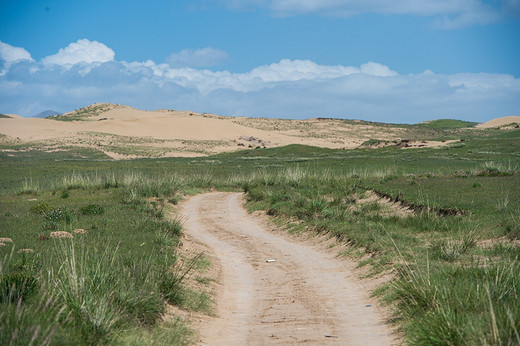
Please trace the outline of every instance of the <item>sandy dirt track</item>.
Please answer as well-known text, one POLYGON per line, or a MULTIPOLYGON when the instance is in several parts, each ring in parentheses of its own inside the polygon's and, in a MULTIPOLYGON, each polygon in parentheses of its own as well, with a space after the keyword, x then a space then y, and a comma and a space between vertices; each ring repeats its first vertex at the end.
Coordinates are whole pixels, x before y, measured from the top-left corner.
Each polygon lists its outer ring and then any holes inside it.
POLYGON ((396 343, 389 327, 360 281, 356 278, 345 261, 335 258, 334 254, 321 251, 312 246, 303 244, 270 230, 264 221, 248 214, 243 207, 243 194, 215 192, 195 196, 182 203, 180 211, 185 219, 184 229, 187 235, 209 246, 220 262, 221 272, 216 300, 217 318, 212 318, 201 325, 199 345, 288 345, 304 343, 311 345, 338 344, 345 345, 388 345, 396 343))

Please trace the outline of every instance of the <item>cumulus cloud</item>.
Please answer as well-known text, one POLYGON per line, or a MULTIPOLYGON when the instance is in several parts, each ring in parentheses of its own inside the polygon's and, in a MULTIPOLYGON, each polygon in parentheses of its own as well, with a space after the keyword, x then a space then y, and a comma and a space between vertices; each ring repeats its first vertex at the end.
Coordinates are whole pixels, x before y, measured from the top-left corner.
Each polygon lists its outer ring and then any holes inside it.
POLYGON ((380 63, 368 62, 359 66, 338 65, 334 66, 322 65, 312 61, 284 59, 276 63, 260 66, 243 73, 192 68, 175 68, 166 63, 158 64, 150 60, 143 62, 130 62, 118 61, 111 58, 104 62, 94 59, 89 64, 85 61, 58 69, 48 63, 25 60, 10 66, 4 75, 0 77, 0 112, 26 115, 38 113, 43 109, 55 109, 66 111, 97 102, 112 102, 126 104, 143 109, 169 108, 174 109, 189 109, 200 112, 213 112, 228 115, 300 117, 332 116, 391 122, 415 122, 445 117, 479 121, 484 121, 497 116, 520 114, 520 78, 505 74, 481 74, 471 73, 443 75, 427 70, 420 74, 403 75, 380 63))
POLYGON ((151 61, 140 63, 124 63, 128 73, 145 72, 151 73, 155 77, 165 81, 173 82, 183 87, 196 89, 200 92, 206 94, 218 89, 228 89, 236 91, 245 92, 261 89, 273 83, 303 81, 307 80, 312 81, 326 80, 343 77, 353 74, 362 74, 383 77, 396 75, 397 73, 386 66, 374 62, 370 62, 359 67, 345 66, 332 66, 320 65, 308 60, 296 60, 284 59, 277 63, 257 67, 246 73, 232 73, 228 71, 214 71, 188 68, 177 69, 165 64, 157 65, 151 61))
POLYGON ((34 61, 31 56, 29 52, 23 48, 19 47, 15 47, 1 41, 0 42, 0 60, 3 66, 4 67, 0 67, 0 76, 3 76, 7 71, 11 65, 19 62, 26 61, 34 61))
POLYGON ((80 63, 84 63, 88 64, 95 63, 101 63, 113 61, 115 55, 114 51, 98 41, 91 41, 87 39, 81 39, 76 42, 71 43, 66 47, 59 50, 56 54, 48 56, 42 59, 43 64, 66 65, 72 65, 80 63))
MULTIPOLYGON (((256 8, 269 10, 274 16, 292 16, 311 13, 333 16, 347 17, 370 13, 376 13, 388 15, 403 15, 432 16, 436 18, 434 22, 437 26, 450 29, 477 24, 484 25, 499 20, 503 14, 498 7, 494 7, 482 0, 424 0, 420 1, 400 0, 389 1, 385 0, 247 0, 243 1, 229 0, 221 0, 228 8, 236 10, 247 10, 256 8)), ((518 10, 518 0, 501 0, 500 8, 518 10)))
POLYGON ((19 61, 23 60, 27 60, 31 61, 33 60, 29 52, 23 48, 19 47, 15 47, 1 41, 0 42, 0 59, 9 64, 19 61))
POLYGON ((207 67, 214 66, 218 65, 229 58, 229 54, 222 50, 209 47, 199 49, 185 49, 177 53, 173 53, 165 59, 166 63, 173 67, 207 67))

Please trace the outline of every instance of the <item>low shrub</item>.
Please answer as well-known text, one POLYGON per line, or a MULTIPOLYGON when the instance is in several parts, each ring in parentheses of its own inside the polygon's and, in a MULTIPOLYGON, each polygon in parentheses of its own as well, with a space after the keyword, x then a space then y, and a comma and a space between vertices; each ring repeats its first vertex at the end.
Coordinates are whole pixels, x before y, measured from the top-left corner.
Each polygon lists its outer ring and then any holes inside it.
POLYGON ((104 207, 101 206, 97 204, 89 204, 79 209, 80 214, 85 215, 103 215, 105 211, 104 207))
POLYGON ((28 209, 32 212, 38 214, 43 214, 48 211, 53 209, 53 208, 48 202, 42 201, 35 204, 31 205, 32 206, 28 209))

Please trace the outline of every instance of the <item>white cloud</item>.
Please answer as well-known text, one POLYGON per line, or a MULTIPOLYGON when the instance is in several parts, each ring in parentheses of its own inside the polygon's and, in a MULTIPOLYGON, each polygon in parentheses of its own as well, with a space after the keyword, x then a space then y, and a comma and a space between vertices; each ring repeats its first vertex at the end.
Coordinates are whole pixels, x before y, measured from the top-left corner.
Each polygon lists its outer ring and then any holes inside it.
POLYGON ((206 67, 215 66, 228 59, 229 57, 228 53, 222 50, 209 47, 194 50, 192 49, 185 49, 177 53, 173 53, 165 59, 166 63, 167 63, 173 67, 206 67))
POLYGON ((42 59, 43 64, 68 65, 72 65, 80 63, 84 63, 88 64, 95 63, 101 63, 113 61, 115 55, 114 51, 98 41, 91 41, 87 39, 81 39, 76 42, 70 43, 66 48, 61 48, 56 54, 48 56, 42 59))
POLYGON ((520 78, 504 74, 469 73, 444 75, 427 70, 418 74, 403 75, 382 64, 371 62, 357 66, 338 65, 334 66, 321 65, 309 60, 295 60, 285 59, 275 63, 256 67, 244 73, 191 68, 174 68, 165 63, 159 65, 150 60, 143 62, 126 62, 113 60, 113 54, 111 58, 83 60, 77 63, 58 69, 47 63, 29 60, 9 66, 4 75, 0 75, 0 112, 26 115, 38 113, 45 109, 55 109, 65 111, 96 102, 112 102, 125 104, 144 109, 170 108, 175 109, 189 109, 200 112, 213 112, 228 115, 296 117, 339 116, 369 120, 395 122, 412 122, 447 117, 478 121, 484 121, 497 116, 520 115, 520 78))
POLYGON ((3 63, 3 68, 0 69, 0 76, 3 76, 8 70, 11 65, 23 61, 34 61, 31 56, 29 52, 23 48, 19 47, 15 47, 1 41, 0 42, 0 59, 3 63))
POLYGON ((270 84, 284 82, 292 82, 308 80, 313 81, 327 80, 344 77, 353 74, 361 74, 383 77, 398 74, 387 66, 372 62, 364 64, 360 67, 344 66, 339 65, 335 66, 320 65, 308 60, 296 60, 284 59, 277 63, 257 67, 246 73, 232 73, 228 71, 214 71, 188 68, 177 69, 165 64, 157 65, 151 61, 143 63, 125 63, 127 70, 132 73, 148 69, 153 75, 166 81, 173 82, 184 87, 196 89, 200 92, 205 94, 220 89, 229 89, 244 92, 258 90, 270 84))
MULTIPOLYGON (((243 1, 231 0, 221 0, 229 9, 250 9, 254 8, 267 9, 275 16, 292 16, 311 13, 333 16, 346 17, 370 13, 376 13, 388 15, 403 15, 432 16, 436 17, 435 25, 448 29, 478 24, 484 25, 498 20, 502 15, 499 9, 488 4, 482 0, 423 0, 419 1, 401 0, 390 1, 386 0, 247 0, 243 1)), ((501 0, 501 7, 505 9, 519 10, 519 0, 501 0)))
POLYGON ((31 55, 28 51, 23 48, 19 47, 15 47, 1 41, 0 42, 0 59, 4 61, 5 63, 10 64, 20 61, 25 60, 33 61, 31 55))
POLYGON ((451 14, 462 13, 479 9, 484 7, 482 2, 478 0, 424 0, 420 1, 400 0, 386 1, 388 0, 272 0, 270 3, 270 8, 277 13, 285 15, 314 12, 321 12, 330 14, 337 13, 341 15, 352 15, 366 13, 403 14, 426 15, 451 14))

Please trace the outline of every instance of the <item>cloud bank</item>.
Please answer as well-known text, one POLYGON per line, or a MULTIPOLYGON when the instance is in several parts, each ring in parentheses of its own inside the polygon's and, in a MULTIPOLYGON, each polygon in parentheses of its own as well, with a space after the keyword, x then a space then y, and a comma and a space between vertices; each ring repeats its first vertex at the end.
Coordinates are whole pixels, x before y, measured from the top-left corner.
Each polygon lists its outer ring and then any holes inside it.
POLYGON ((307 60, 283 60, 267 65, 259 66, 245 73, 237 73, 189 67, 172 67, 169 63, 117 61, 113 51, 102 43, 85 39, 78 41, 39 61, 34 61, 25 49, 0 42, 0 55, 5 71, 0 77, 0 113, 13 113, 26 116, 38 113, 45 109, 67 111, 97 102, 111 102, 125 104, 144 109, 188 109, 199 112, 210 112, 227 115, 303 118, 331 116, 389 122, 416 122, 438 118, 454 118, 478 121, 485 121, 495 117, 520 114, 520 79, 508 74, 476 74, 472 73, 443 75, 428 71, 418 74, 403 75, 380 63, 368 62, 360 66, 339 65, 335 66, 323 65, 307 60))
POLYGON ((464 27, 476 24, 483 25, 498 21, 503 17, 520 13, 520 0, 501 0, 490 3, 482 0, 423 0, 419 1, 401 0, 290 0, 219 0, 223 5, 232 10, 248 10, 259 9, 268 10, 272 15, 285 17, 313 13, 330 16, 341 17, 349 17, 362 14, 373 13, 388 15, 404 15, 427 16, 435 17, 434 24, 443 28, 450 29, 464 27))

